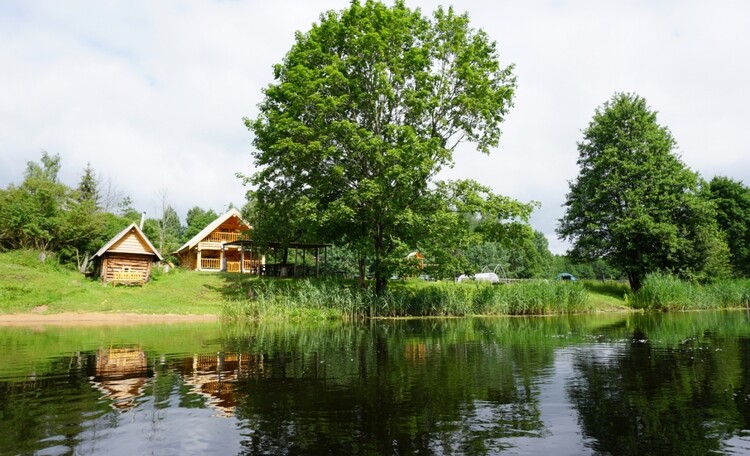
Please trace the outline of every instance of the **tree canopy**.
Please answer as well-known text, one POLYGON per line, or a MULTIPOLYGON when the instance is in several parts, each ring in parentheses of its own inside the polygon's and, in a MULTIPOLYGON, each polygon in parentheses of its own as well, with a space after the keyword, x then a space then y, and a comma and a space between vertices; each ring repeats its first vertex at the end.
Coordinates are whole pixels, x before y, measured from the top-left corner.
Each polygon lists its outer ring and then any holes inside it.
POLYGON ((717 222, 720 228, 725 234, 731 257, 731 262, 735 275, 746 277, 750 276, 750 189, 741 182, 722 176, 717 176, 710 181, 707 190, 707 198, 715 204, 717 215, 717 222))
POLYGON ((618 93, 596 111, 578 146, 580 172, 576 180, 571 183, 565 204, 566 212, 559 225, 558 234, 573 242, 573 257, 588 259, 604 258, 627 273, 633 288, 639 289, 643 277, 650 272, 665 271, 692 278, 707 278, 726 274, 727 249, 716 226, 712 205, 700 196, 701 182, 697 174, 685 166, 676 154, 676 142, 669 130, 658 123, 656 113, 648 107, 645 99, 635 94, 618 93))
POLYGON ((275 82, 266 88, 257 119, 245 119, 246 126, 254 133, 254 161, 260 170, 246 180, 256 188, 251 195, 257 218, 253 219, 255 237, 277 240, 323 240, 348 246, 361 257, 373 257, 377 292, 383 292, 389 272, 389 258, 431 231, 427 226, 437 192, 434 177, 452 162, 456 145, 467 140, 486 153, 499 142, 500 125, 512 103, 515 86, 512 66, 501 67, 496 46, 483 31, 470 28, 468 17, 440 7, 430 18, 398 1, 391 7, 375 1, 354 2, 344 11, 324 13, 308 32, 295 34, 295 42, 281 64, 274 66, 275 82))

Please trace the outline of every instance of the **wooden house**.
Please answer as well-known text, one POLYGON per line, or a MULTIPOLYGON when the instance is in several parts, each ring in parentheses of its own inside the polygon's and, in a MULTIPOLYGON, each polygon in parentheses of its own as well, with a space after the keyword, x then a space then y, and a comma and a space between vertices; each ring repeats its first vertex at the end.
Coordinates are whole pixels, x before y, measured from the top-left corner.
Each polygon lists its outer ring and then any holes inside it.
POLYGON ((246 239, 248 233, 252 228, 243 218, 237 209, 233 208, 220 216, 183 245, 180 249, 175 252, 180 260, 181 266, 192 270, 207 271, 248 272, 257 273, 264 262, 264 256, 253 258, 252 253, 248 256, 237 242, 246 239))
POLYGON ((91 257, 95 264, 95 273, 105 283, 129 283, 142 284, 149 280, 152 267, 152 263, 163 260, 161 256, 141 230, 136 224, 131 224, 115 236, 91 257))
POLYGON ((420 251, 415 251, 408 254, 406 258, 409 264, 413 265, 418 269, 424 269, 424 261, 425 257, 420 251))

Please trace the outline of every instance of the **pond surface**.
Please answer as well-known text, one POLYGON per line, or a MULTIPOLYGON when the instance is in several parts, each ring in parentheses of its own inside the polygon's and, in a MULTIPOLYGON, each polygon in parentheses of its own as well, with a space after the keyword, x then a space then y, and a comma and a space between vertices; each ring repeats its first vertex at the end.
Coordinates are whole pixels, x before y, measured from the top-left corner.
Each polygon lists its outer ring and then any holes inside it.
POLYGON ((105 454, 109 455, 258 454, 466 454, 614 454, 750 454, 750 316, 742 312, 643 315, 613 315, 578 317, 378 321, 356 324, 223 326, 216 324, 149 325, 132 327, 36 328, 0 327, 0 454, 105 454))

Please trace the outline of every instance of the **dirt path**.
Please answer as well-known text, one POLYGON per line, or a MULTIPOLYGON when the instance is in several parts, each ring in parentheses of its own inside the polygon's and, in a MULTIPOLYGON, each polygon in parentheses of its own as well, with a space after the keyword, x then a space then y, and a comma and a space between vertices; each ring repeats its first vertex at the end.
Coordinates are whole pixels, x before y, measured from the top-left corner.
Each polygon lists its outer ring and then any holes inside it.
POLYGON ((44 314, 33 313, 13 314, 0 314, 0 326, 33 326, 40 325, 77 326, 123 325, 142 324, 162 324, 192 322, 209 322, 218 321, 218 315, 194 315, 160 314, 114 313, 72 313, 44 314))

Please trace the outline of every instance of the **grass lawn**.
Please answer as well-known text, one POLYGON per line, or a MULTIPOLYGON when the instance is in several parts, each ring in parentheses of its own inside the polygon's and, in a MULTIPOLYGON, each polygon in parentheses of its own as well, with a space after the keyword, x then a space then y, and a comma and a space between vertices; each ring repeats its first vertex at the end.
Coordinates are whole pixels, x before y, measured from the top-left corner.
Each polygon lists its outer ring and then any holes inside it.
POLYGON ((12 251, 0 254, 0 313, 18 313, 42 311, 41 307, 46 306, 44 313, 79 312, 127 312, 161 314, 209 314, 220 315, 222 304, 232 291, 230 275, 202 273, 178 270, 165 274, 154 274, 153 280, 142 287, 134 286, 104 286, 98 281, 86 278, 79 273, 57 264, 52 260, 43 264, 38 262, 33 252, 12 251))
MULTIPOLYGON (((99 281, 86 278, 79 273, 56 263, 53 259, 41 264, 34 252, 12 251, 0 254, 0 314, 39 312, 44 313, 81 312, 129 312, 147 314, 209 314, 221 316, 228 302, 245 301, 248 288, 259 279, 253 276, 230 273, 205 273, 176 269, 166 274, 155 272, 151 281, 143 286, 104 286, 99 281)), ((597 311, 628 311, 624 295, 629 289, 627 285, 610 282, 585 281, 584 285, 589 295, 590 302, 597 311)), ((452 284, 445 282, 434 283, 415 280, 406 282, 394 281, 389 285, 392 290, 430 288, 428 287, 450 288, 452 284)), ((286 283, 295 286, 301 282, 291 279, 274 279, 275 288, 286 283)), ((353 287, 353 281, 345 281, 340 287, 353 287)))
POLYGON ((629 284, 620 282, 610 281, 605 282, 593 280, 585 280, 581 282, 589 293, 591 303, 597 310, 604 311, 626 311, 630 309, 625 298, 626 294, 631 292, 629 284))

